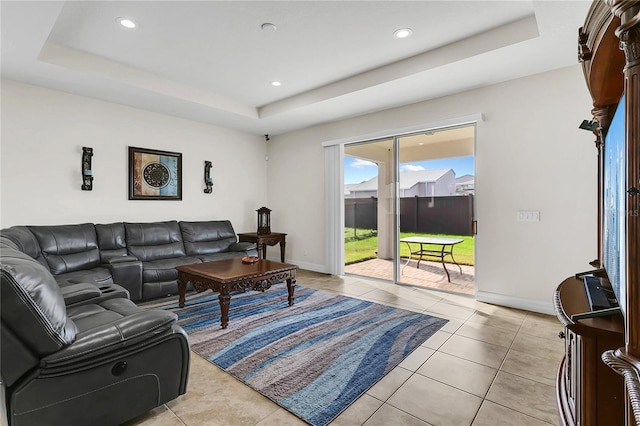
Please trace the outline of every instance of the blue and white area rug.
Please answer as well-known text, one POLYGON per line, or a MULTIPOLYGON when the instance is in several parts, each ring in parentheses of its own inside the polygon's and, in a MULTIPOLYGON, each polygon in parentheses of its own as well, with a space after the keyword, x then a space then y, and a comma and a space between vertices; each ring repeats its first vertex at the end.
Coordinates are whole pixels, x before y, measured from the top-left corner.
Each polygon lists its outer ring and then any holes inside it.
POLYGON ((220 329, 220 313, 217 294, 190 299, 181 310, 176 305, 164 306, 179 314, 179 324, 188 332, 192 350, 310 424, 317 426, 326 425, 445 324, 447 320, 296 285, 294 306, 287 307, 287 290, 285 284, 278 284, 263 293, 251 291, 231 295, 228 329, 220 329))

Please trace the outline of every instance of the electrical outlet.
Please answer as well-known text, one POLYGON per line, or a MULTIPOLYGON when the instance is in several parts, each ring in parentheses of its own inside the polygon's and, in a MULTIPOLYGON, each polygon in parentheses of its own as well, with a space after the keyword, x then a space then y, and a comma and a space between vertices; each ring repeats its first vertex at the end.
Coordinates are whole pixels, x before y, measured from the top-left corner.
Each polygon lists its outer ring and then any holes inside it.
POLYGON ((539 222, 540 220, 540 212, 538 211, 518 211, 517 214, 517 221, 522 222, 539 222))

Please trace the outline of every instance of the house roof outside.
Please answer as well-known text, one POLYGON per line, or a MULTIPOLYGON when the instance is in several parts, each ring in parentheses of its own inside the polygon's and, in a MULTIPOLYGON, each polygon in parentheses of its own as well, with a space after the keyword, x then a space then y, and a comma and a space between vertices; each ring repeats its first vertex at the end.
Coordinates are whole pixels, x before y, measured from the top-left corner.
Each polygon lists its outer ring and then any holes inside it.
POLYGON ((416 184, 426 182, 435 182, 441 178, 450 171, 455 174, 454 170, 450 169, 423 170, 409 171, 400 171, 400 189, 403 190, 409 189, 415 186, 416 184))
POLYGON ((359 183, 355 183, 357 184, 345 184, 344 187, 344 195, 349 195, 353 189, 354 188, 361 184, 359 183))
POLYGON ((456 178, 456 183, 457 185, 461 185, 474 184, 475 180, 475 176, 467 174, 456 178))
POLYGON ((471 175, 464 175, 456 179, 456 195, 466 195, 475 193, 475 176, 471 175))
MULTIPOLYGON (((425 170, 411 171, 400 171, 400 190, 407 190, 419 183, 426 182, 435 182, 448 172, 454 170, 450 169, 425 170)), ((362 191, 378 191, 378 178, 377 176, 358 184, 349 184, 345 185, 345 193, 348 194, 346 191, 348 189, 349 193, 362 191)))

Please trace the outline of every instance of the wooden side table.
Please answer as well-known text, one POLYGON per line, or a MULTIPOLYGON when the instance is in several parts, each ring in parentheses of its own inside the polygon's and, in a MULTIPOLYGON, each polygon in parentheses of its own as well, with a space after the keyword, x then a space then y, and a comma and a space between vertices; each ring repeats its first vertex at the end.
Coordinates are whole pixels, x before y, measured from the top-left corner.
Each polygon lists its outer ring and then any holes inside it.
POLYGON ((273 232, 269 234, 259 234, 256 232, 251 233, 238 233, 239 242, 252 242, 257 244, 258 256, 266 260, 266 245, 273 246, 280 244, 280 254, 281 262, 284 263, 285 259, 285 252, 286 242, 285 240, 287 233, 277 233, 273 232))

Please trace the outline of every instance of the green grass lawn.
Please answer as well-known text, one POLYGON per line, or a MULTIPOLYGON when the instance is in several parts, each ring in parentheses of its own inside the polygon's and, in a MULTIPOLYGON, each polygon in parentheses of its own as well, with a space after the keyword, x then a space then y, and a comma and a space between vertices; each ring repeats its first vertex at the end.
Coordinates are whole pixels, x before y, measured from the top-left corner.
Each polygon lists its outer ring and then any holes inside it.
MULTIPOLYGON (((377 232, 374 230, 363 230, 361 229, 345 228, 345 264, 349 264, 371 259, 376 258, 377 242, 377 232)), ((455 245, 453 251, 455 259, 459 264, 474 265, 474 241, 473 236, 465 236, 434 234, 404 233, 400 233, 400 238, 415 236, 451 238, 459 238, 464 240, 463 242, 455 245)), ((400 248, 400 254, 402 258, 406 259, 410 253, 406 243, 401 243, 400 248)), ((413 251, 418 248, 418 244, 411 244, 413 251)), ((445 263, 452 263, 448 255, 445 259, 445 263)))

